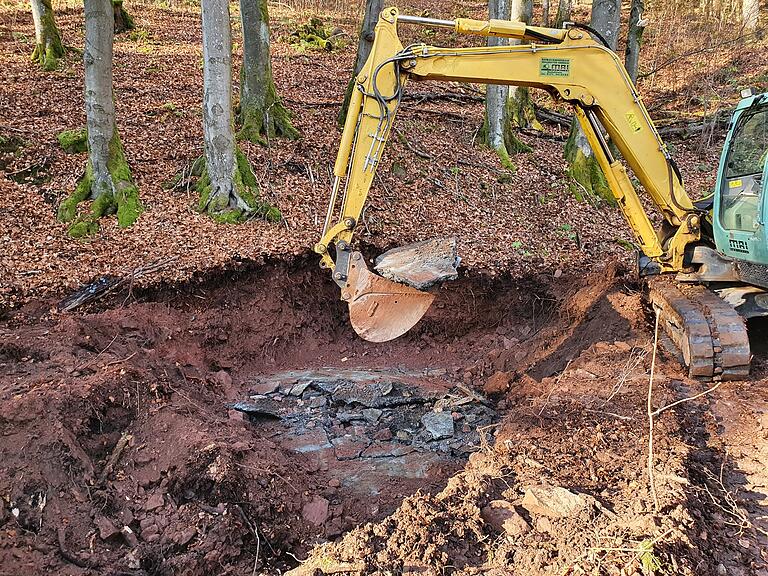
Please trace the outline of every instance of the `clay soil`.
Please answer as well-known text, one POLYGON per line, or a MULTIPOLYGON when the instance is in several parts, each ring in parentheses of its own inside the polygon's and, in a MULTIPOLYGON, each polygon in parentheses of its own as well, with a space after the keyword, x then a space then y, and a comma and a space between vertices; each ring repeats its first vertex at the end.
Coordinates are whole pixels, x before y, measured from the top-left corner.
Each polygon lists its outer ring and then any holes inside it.
MULTIPOLYGON (((758 358, 753 381, 724 384, 708 395, 665 412, 655 423, 654 464, 658 511, 648 488, 646 403, 651 339, 640 286, 615 263, 586 278, 568 272, 557 281, 544 275, 518 279, 467 274, 439 290, 436 305, 414 331, 389 344, 366 344, 353 334, 330 285, 311 260, 297 259, 209 277, 181 285, 119 295, 77 315, 51 312, 50 303, 30 304, 10 315, 0 329, 0 495, 0 574, 277 574, 293 568, 298 573, 397 573, 634 574, 655 562, 668 574, 766 574, 766 482, 764 465, 768 443, 764 358, 758 358), (331 375, 367 371, 379 375, 374 405, 354 390, 324 398, 313 380, 289 379, 287 387, 270 385, 269 376, 320 369, 331 375), (593 496, 593 507, 563 518, 531 515, 518 506, 526 488, 543 484, 593 496), (465 449, 445 450, 416 423, 407 435, 396 417, 416 406, 423 412, 448 411, 465 449), (528 529, 510 536, 487 516, 488 504, 503 499, 519 509, 528 529), (327 421, 330 453, 280 435, 308 413, 303 423, 319 430, 327 421), (363 450, 385 446, 393 466, 416 449, 427 469, 402 468, 387 474, 363 450), (366 405, 384 407, 376 426, 343 414, 366 405), (270 415, 263 403, 269 397, 274 405, 291 405, 292 416, 270 415), (402 388, 402 374, 421 375, 424 390, 415 387, 402 388), (384 373, 397 373, 396 392, 381 388, 384 373), (258 410, 237 411, 237 401, 263 402, 258 410), (390 415, 383 399, 404 396, 390 415), (413 394, 431 399, 429 405, 404 402, 413 394), (365 442, 357 452, 348 450, 351 441, 365 442), (480 409, 491 421, 469 418, 480 409), (379 434, 388 424, 395 437, 379 434)), ((684 377, 676 361, 660 349, 652 402, 656 408, 707 388, 684 377)))
MULTIPOLYGON (((656 503, 649 476, 648 386, 653 354, 653 318, 645 307, 642 284, 628 271, 627 230, 619 213, 595 202, 578 202, 569 191, 561 149, 568 129, 548 124, 543 135, 521 134, 534 152, 515 155, 516 172, 501 168, 493 153, 475 145, 484 107, 477 86, 413 84, 398 120, 409 144, 393 138, 357 239, 370 257, 386 248, 439 234, 457 236, 464 265, 459 280, 441 286, 429 314, 408 334, 388 344, 365 343, 352 332, 335 286, 308 253, 321 225, 338 137, 335 117, 354 54, 354 40, 334 53, 301 53, 286 42, 291 30, 310 15, 305 2, 271 3, 275 79, 304 139, 243 147, 255 167, 263 196, 283 211, 280 226, 258 221, 226 228, 195 212, 194 188, 164 186, 201 154, 199 11, 190 5, 132 3, 139 30, 116 39, 115 76, 119 128, 146 210, 133 228, 122 231, 108 218, 95 238, 74 241, 55 217, 56 206, 74 187, 86 154, 66 154, 56 143, 57 132, 83 127, 82 64, 74 54, 49 75, 30 66, 32 27, 27 6, 7 1, 0 6, 0 134, 22 144, 0 154, 2 252, 0 256, 0 576, 31 574, 95 575, 322 574, 656 574, 768 576, 768 327, 757 323, 749 327, 755 356, 749 381, 726 383, 655 418, 652 461, 656 503), (56 311, 61 299, 84 287, 159 262, 152 274, 122 284, 107 297, 67 313, 56 311), (565 488, 588 503, 574 512, 549 516, 522 506, 527 492, 565 488), (498 520, 499 508, 515 516, 514 526, 498 520)), ((646 37, 641 89, 658 124, 670 125, 733 105, 738 80, 768 90, 766 49, 702 33, 683 11, 656 5, 646 37)), ((671 144, 693 196, 710 192, 724 134, 718 130, 671 144)), ((673 356, 660 346, 650 402, 653 410, 706 391, 711 384, 689 380, 673 356)), ((414 14, 483 16, 485 3, 415 1, 400 6, 414 14)), ((82 8, 55 3, 67 45, 82 46, 82 8)), ((336 3, 324 16, 354 38, 359 14, 336 3)), ((405 39, 456 46, 456 36, 415 31, 405 39)), ((555 106, 546 96, 536 95, 538 105, 555 106)))

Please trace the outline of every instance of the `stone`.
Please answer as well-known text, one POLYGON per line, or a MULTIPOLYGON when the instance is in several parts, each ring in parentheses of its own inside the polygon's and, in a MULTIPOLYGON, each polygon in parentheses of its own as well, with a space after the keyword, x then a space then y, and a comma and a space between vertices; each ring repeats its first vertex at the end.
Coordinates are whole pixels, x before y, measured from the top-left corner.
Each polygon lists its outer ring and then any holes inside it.
POLYGON ((279 382, 273 381, 268 381, 264 382, 258 382, 251 386, 251 392, 258 395, 266 395, 274 393, 279 390, 279 382))
POLYGON ((421 421, 425 428, 431 435, 433 440, 437 440, 445 438, 451 438, 454 434, 454 423, 453 418, 450 412, 428 412, 422 416, 421 421))
POLYGON ((614 346, 618 351, 623 352, 628 352, 632 350, 632 346, 626 342, 622 341, 614 341, 614 346))
POLYGON ((400 430, 396 432, 396 437, 398 440, 405 441, 409 441, 411 437, 409 433, 403 430, 400 430))
POLYGON ((164 499, 162 493, 157 492, 152 494, 145 504, 144 509, 147 511, 151 511, 160 508, 164 505, 164 499))
POLYGON ((333 488, 337 488, 341 486, 341 481, 337 478, 333 478, 329 480, 328 485, 329 487, 333 488))
POLYGON ((542 517, 537 518, 535 527, 537 532, 544 534, 548 534, 553 532, 553 527, 550 519, 545 516, 540 516, 542 517))
POLYGON ((103 516, 96 516, 94 522, 98 530, 99 536, 102 540, 106 540, 119 533, 119 531, 114 525, 111 520, 103 516))
POLYGON ((373 424, 377 423, 383 413, 383 411, 379 409, 375 408, 368 408, 362 410, 362 415, 365 420, 370 423, 373 424))
POLYGON ((289 394, 297 397, 302 395, 307 388, 311 385, 312 381, 301 382, 293 386, 290 390, 289 394))
POLYGON ((553 519, 574 517, 594 504, 594 498, 587 495, 574 493, 564 488, 545 485, 530 486, 526 491, 521 505, 531 514, 543 515, 553 519))
POLYGON ((138 539, 136 535, 130 527, 126 525, 121 529, 121 533, 126 543, 129 547, 134 548, 139 545, 138 539))
POLYGON ((363 451, 368 447, 369 443, 368 441, 357 441, 348 436, 338 438, 334 438, 332 442, 335 454, 337 460, 349 460, 358 458, 363 451))
POLYGON ((231 375, 225 370, 220 370, 214 374, 215 381, 225 389, 230 389, 233 383, 231 375))
POLYGON ((481 516, 485 522, 497 532, 503 532, 510 536, 519 536, 530 532, 531 528, 527 521, 520 515, 512 504, 505 500, 494 500, 481 510, 481 516))
POLYGON ((194 526, 191 526, 176 534, 175 534, 173 539, 178 545, 183 546, 187 545, 195 536, 198 532, 194 526))
POLYGON ((304 505, 302 511, 302 517, 308 522, 318 526, 322 525, 327 521, 329 514, 329 501, 320 496, 315 495, 312 500, 304 505))
POLYGON ((327 403, 327 399, 323 396, 317 396, 309 399, 309 408, 319 408, 325 406, 327 403))
POLYGON ((393 436, 392 432, 390 428, 385 428, 379 431, 372 437, 376 440, 382 441, 386 441, 391 440, 393 436))
POLYGON ((375 271, 388 279, 407 284, 417 289, 424 290, 438 283, 459 278, 457 269, 460 263, 460 259, 457 254, 456 238, 436 238, 392 249, 379 256, 375 262, 375 271))
POLYGON ((498 371, 487 379, 483 386, 483 390, 486 394, 491 395, 503 393, 509 388, 510 378, 509 373, 498 371))

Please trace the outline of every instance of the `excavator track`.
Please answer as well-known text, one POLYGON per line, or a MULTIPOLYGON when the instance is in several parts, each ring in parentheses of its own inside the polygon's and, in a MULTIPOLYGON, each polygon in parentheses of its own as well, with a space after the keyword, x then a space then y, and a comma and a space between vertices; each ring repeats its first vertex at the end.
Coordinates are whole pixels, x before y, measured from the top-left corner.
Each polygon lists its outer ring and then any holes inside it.
POLYGON ((655 279, 649 282, 651 303, 655 309, 660 311, 660 324, 665 332, 679 350, 692 378, 718 380, 738 380, 748 377, 751 355, 745 322, 733 307, 704 286, 675 284, 663 279, 655 279))

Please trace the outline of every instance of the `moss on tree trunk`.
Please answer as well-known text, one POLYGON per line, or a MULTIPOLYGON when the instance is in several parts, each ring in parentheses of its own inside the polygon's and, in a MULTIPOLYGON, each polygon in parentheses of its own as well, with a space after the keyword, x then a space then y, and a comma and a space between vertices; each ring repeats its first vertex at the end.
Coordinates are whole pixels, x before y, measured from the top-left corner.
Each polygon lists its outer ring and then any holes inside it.
POLYGON ((250 163, 248 159, 237 146, 236 151, 236 163, 232 180, 232 189, 214 189, 206 166, 204 157, 196 162, 202 169, 201 175, 196 187, 200 195, 198 208, 200 212, 208 213, 215 221, 225 223, 234 223, 243 222, 255 217, 261 217, 271 222, 279 222, 282 217, 279 209, 260 199, 259 187, 250 163))
POLYGON ((143 209, 139 201, 138 190, 132 179, 131 171, 127 163, 116 128, 109 146, 109 157, 107 165, 108 174, 99 178, 95 175, 91 161, 89 160, 84 174, 73 193, 60 204, 58 211, 59 221, 70 223, 69 234, 75 238, 95 234, 99 228, 98 220, 103 216, 116 213, 120 228, 128 228, 137 220, 143 209), (93 199, 89 210, 83 214, 78 214, 78 204, 93 199))
POLYGON ((121 33, 126 31, 135 29, 135 24, 132 18, 125 9, 123 5, 123 0, 112 0, 114 19, 114 29, 115 33, 121 33))
POLYGON ((568 141, 565 146, 565 157, 569 164, 567 173, 574 181, 570 187, 571 191, 578 200, 585 200, 587 196, 597 197, 612 206, 616 203, 605 176, 589 146, 588 142, 577 121, 574 119, 568 141))
POLYGON ((275 86, 270 73, 270 83, 264 88, 264 101, 255 101, 251 98, 247 101, 241 101, 239 113, 237 118, 240 129, 237 134, 237 139, 265 145, 269 138, 281 137, 293 140, 299 138, 299 133, 290 122, 291 114, 282 104, 276 92, 275 86))
POLYGON ((48 72, 57 68, 59 59, 65 56, 65 50, 60 33, 55 21, 55 15, 52 6, 51 0, 32 0, 33 17, 35 22, 36 42, 31 58, 48 72))
POLYGON ((237 120, 241 128, 237 135, 238 139, 263 144, 271 137, 298 138, 300 133, 290 123, 291 114, 282 104, 277 94, 272 72, 269 43, 269 20, 266 0, 242 0, 240 4, 243 30, 243 65, 241 71, 240 105, 237 120))

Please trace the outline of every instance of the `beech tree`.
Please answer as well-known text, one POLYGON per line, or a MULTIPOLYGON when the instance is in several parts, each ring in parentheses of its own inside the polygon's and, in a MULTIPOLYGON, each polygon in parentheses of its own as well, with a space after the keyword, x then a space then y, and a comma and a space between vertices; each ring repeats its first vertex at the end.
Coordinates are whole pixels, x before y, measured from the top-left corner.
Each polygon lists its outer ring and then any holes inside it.
POLYGON ((135 28, 135 24, 131 16, 128 14, 123 5, 123 0, 112 0, 114 20, 114 25, 115 33, 121 33, 135 28))
MULTIPOLYGON (((509 154, 524 151, 530 151, 529 147, 519 140, 513 131, 516 127, 541 129, 540 125, 535 117, 529 92, 526 87, 511 87, 496 85, 488 85, 486 89, 486 111, 483 128, 481 132, 484 142, 498 154, 503 164, 510 169, 515 169, 509 154)), ((515 20, 529 22, 532 15, 532 0, 490 0, 489 5, 489 15, 491 19, 515 20)), ((509 44, 507 38, 489 37, 488 46, 501 46, 509 44)), ((512 43, 519 43, 513 39, 512 43)))
POLYGON ((760 2, 759 0, 742 0, 742 18, 743 26, 746 32, 754 32, 757 28, 759 20, 760 2))
POLYGON ((366 0, 364 17, 360 30, 357 52, 351 78, 347 86, 342 106, 338 116, 338 124, 343 125, 345 121, 349 104, 355 84, 355 78, 362 68, 368 58, 373 45, 376 24, 383 9, 383 0, 366 0))
POLYGON ((84 93, 88 144, 88 159, 84 175, 80 180, 74 192, 59 206, 59 219, 65 222, 72 222, 69 231, 72 236, 83 236, 98 231, 98 218, 116 212, 120 227, 128 227, 134 223, 142 210, 139 201, 137 188, 133 181, 116 126, 112 70, 114 27, 111 0, 84 0, 85 16, 85 47, 83 52, 85 85, 84 93), (77 210, 78 203, 92 199, 90 212, 78 217, 77 210))
POLYGON ((561 28, 564 22, 569 21, 571 17, 572 5, 572 0, 559 0, 557 13, 554 26, 557 28, 561 28))
POLYGON ((58 28, 55 21, 55 16, 51 0, 31 0, 31 5, 36 37, 35 47, 32 56, 33 61, 37 62, 46 71, 54 70, 58 64, 58 60, 65 56, 65 51, 58 28))
MULTIPOLYGON (((615 202, 605 177, 590 147, 586 137, 575 118, 565 148, 565 157, 569 164, 568 173, 575 181, 574 192, 577 196, 581 196, 584 190, 589 194, 594 194, 610 203, 615 202)), ((616 50, 618 39, 620 23, 620 0, 594 0, 592 7, 590 26, 602 35, 612 50, 616 50)))
POLYGON ((239 222, 255 215, 263 215, 272 220, 280 220, 280 211, 258 200, 258 185, 248 160, 236 145, 233 123, 232 96, 232 42, 228 0, 202 0, 203 61, 203 119, 205 168, 197 185, 200 196, 199 208, 221 222, 239 222))
POLYGON ((625 52, 625 67, 634 84, 637 80, 641 42, 647 21, 643 20, 644 5, 644 0, 632 0, 631 4, 627 35, 627 40, 625 52))
POLYGON ((237 138, 257 143, 264 144, 268 138, 278 136, 294 140, 300 135, 290 122, 291 114, 283 105, 277 93, 273 77, 270 55, 270 36, 267 0, 240 0, 241 18, 243 33, 243 63, 241 71, 240 102, 238 121, 241 127, 237 138))

